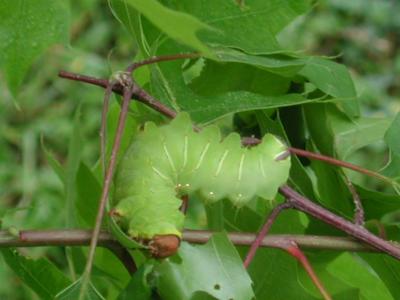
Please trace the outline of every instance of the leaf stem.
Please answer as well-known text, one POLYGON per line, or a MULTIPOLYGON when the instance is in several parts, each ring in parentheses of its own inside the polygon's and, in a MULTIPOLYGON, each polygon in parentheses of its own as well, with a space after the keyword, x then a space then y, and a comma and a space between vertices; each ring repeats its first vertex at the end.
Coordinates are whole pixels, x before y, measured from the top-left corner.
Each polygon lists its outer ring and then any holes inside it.
POLYGON ((322 283, 313 269, 312 265, 310 263, 305 255, 294 241, 288 241, 288 243, 282 245, 282 249, 283 249, 291 255, 298 260, 305 270, 314 284, 320 292, 324 299, 327 300, 332 300, 332 298, 322 283))

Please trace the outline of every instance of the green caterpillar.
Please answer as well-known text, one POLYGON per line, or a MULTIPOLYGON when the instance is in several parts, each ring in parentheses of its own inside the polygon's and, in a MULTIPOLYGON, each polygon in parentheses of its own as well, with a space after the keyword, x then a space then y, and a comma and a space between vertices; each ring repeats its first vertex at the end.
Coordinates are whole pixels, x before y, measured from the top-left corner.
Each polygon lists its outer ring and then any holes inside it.
POLYGON ((256 196, 270 201, 275 197, 278 189, 287 180, 290 167, 290 158, 275 160, 287 150, 281 141, 271 134, 265 135, 259 145, 251 148, 242 147, 240 136, 236 133, 231 133, 222 142, 219 127, 209 125, 200 132, 195 132, 188 113, 180 113, 170 124, 159 127, 150 122, 145 124, 144 130, 139 133, 120 161, 115 180, 115 206, 113 211, 118 217, 120 227, 132 238, 149 240, 158 235, 174 235, 180 238, 184 221, 184 215, 179 209, 182 203, 181 196, 199 193, 206 202, 211 203, 228 197, 236 207, 240 207, 256 196))

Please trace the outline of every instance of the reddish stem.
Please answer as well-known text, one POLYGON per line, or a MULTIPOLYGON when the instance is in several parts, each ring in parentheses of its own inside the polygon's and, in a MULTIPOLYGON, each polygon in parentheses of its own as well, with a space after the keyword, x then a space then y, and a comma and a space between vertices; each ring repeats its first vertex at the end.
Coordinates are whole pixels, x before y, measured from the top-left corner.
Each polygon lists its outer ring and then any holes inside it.
POLYGON ((257 250, 261 245, 261 244, 265 237, 268 233, 271 227, 280 213, 283 212, 281 211, 290 207, 289 203, 285 202, 285 203, 280 204, 274 208, 268 216, 262 228, 259 232, 251 246, 248 252, 244 261, 244 268, 248 268, 255 255, 257 250))
POLYGON ((330 295, 327 291, 322 283, 314 271, 311 264, 310 263, 307 258, 298 246, 294 241, 289 241, 286 245, 282 245, 282 249, 286 250, 288 253, 298 260, 308 274, 314 284, 318 289, 325 300, 332 300, 331 296, 330 295))
POLYGON ((290 152, 295 154, 299 156, 306 157, 310 159, 319 160, 328 163, 332 165, 338 166, 353 170, 366 175, 373 177, 378 178, 384 181, 388 182, 388 178, 378 173, 347 162, 336 159, 331 157, 316 153, 304 150, 291 147, 287 147, 290 152))

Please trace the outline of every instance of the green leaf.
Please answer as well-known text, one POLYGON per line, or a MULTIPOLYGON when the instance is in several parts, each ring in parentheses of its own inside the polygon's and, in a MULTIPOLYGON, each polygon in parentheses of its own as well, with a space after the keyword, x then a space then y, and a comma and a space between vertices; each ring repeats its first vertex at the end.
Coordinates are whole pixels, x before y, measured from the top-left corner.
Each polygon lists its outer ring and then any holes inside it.
POLYGON ((328 272, 337 277, 351 286, 359 289, 363 299, 373 300, 377 299, 384 300, 393 300, 389 292, 381 280, 369 270, 368 266, 355 256, 348 253, 344 253, 327 266, 328 272))
POLYGON ((43 140, 42 139, 41 144, 42 148, 44 153, 45 153, 47 161, 57 176, 64 186, 65 186, 66 182, 66 176, 65 171, 59 161, 55 158, 53 153, 46 147, 43 140))
MULTIPOLYGON (((312 1, 306 0, 280 0, 266 1, 260 0, 246 1, 244 5, 239 5, 236 1, 214 0, 206 0, 200 1, 184 0, 162 1, 167 6, 163 6, 154 0, 122 0, 134 7, 147 18, 162 32, 174 40, 206 53, 205 44, 212 47, 226 47, 237 48, 249 53, 258 54, 265 54, 273 52, 282 51, 276 38, 276 34, 295 18, 308 10, 312 1), (204 30, 210 28, 214 30, 204 30)), ((113 7, 116 14, 123 22, 130 32, 146 46, 143 42, 135 13, 125 10, 113 0, 113 7)), ((142 21, 142 26, 147 38, 151 36, 154 41, 159 35, 152 28, 150 35, 148 26, 142 21)))
POLYGON ((344 111, 351 117, 359 115, 359 108, 356 99, 356 93, 353 81, 346 67, 333 61, 317 57, 308 57, 304 68, 298 73, 305 77, 318 88, 327 94, 344 101, 341 105, 344 111))
POLYGON ((334 137, 334 143, 339 157, 346 160, 352 153, 361 148, 383 139, 385 133, 390 123, 390 119, 386 118, 376 118, 362 117, 351 121, 337 113, 333 113, 329 115, 334 137))
POLYGON ((237 1, 213 0, 194 1, 190 0, 175 0, 173 1, 168 1, 172 7, 195 16, 200 20, 216 29, 214 32, 200 32, 199 35, 202 41, 210 45, 237 48, 249 53, 255 54, 276 52, 281 50, 278 42, 276 36, 286 25, 308 10, 312 1, 304 0, 271 0, 267 1, 261 0, 245 0, 242 5, 237 1))
POLYGON ((196 291, 203 291, 219 299, 252 299, 254 296, 251 285, 251 280, 248 275, 237 252, 224 233, 218 233, 213 236, 206 245, 200 246, 192 246, 186 243, 182 243, 179 251, 179 255, 164 262, 155 269, 159 274, 158 289, 163 299, 190 299, 196 291))
POLYGON ((400 292, 399 288, 400 282, 400 263, 398 260, 391 257, 385 254, 373 254, 363 253, 359 254, 374 270, 387 287, 394 299, 400 299, 400 292))
MULTIPOLYGON (((314 171, 316 178, 319 178, 316 182, 317 195, 319 196, 318 199, 320 203, 334 211, 351 218, 354 212, 354 210, 352 202, 352 198, 347 185, 342 174, 336 166, 332 166, 323 162, 314 159, 311 163, 312 170, 314 171)), ((311 151, 315 152, 315 149, 311 149, 311 151)))
POLYGON ((282 54, 262 55, 251 55, 237 50, 226 48, 221 48, 219 49, 215 49, 214 51, 218 60, 222 62, 233 62, 245 64, 252 66, 258 67, 262 69, 267 70, 272 73, 278 74, 287 77, 291 77, 295 75, 303 68, 305 64, 305 60, 301 58, 294 57, 288 56, 282 54))
MULTIPOLYGON (((173 62, 164 63, 157 67, 152 68, 152 79, 151 83, 152 93, 159 98, 162 102, 175 109, 189 112, 193 120, 199 123, 207 123, 230 113, 259 109, 274 108, 288 106, 317 101, 316 99, 307 99, 303 95, 295 93, 290 94, 270 95, 264 95, 246 90, 230 91, 225 91, 220 94, 204 95, 197 93, 186 84, 182 71, 182 62, 175 61, 173 62)), ((280 78, 269 81, 282 85, 286 80, 278 75, 274 75, 280 78)), ((161 53, 169 53, 171 45, 163 45, 163 49, 160 49, 161 53)), ((208 83, 213 85, 217 78, 208 78, 208 83)), ((205 80, 204 85, 207 85, 205 80)))
POLYGON ((382 140, 386 131, 390 124, 390 120, 386 118, 374 118, 362 117, 351 120, 332 104, 313 104, 305 106, 307 123, 314 142, 320 151, 327 155, 336 156, 344 160, 357 150, 376 141, 382 140))
POLYGON ((45 51, 50 46, 56 43, 67 43, 68 39, 68 27, 69 15, 68 2, 63 1, 43 0, 28 1, 22 0, 11 1, 5 0, 0 0, 0 67, 4 74, 9 87, 12 93, 16 96, 18 89, 30 67, 37 57, 45 51))
POLYGON ((134 274, 128 284, 118 297, 118 300, 129 300, 133 298, 133 294, 135 300, 146 300, 151 299, 152 290, 147 280, 147 276, 152 272, 153 266, 152 264, 143 264, 134 274))
POLYGON ((121 0, 127 4, 130 5, 147 18, 160 30, 173 39, 203 53, 203 54, 211 56, 211 53, 206 45, 201 41, 199 39, 196 34, 201 30, 211 30, 212 28, 198 20, 197 18, 188 14, 172 10, 155 0, 121 0))
POLYGON ((400 178, 400 141, 399 137, 400 127, 400 113, 398 113, 388 129, 385 134, 384 138, 390 150, 390 161, 383 171, 385 175, 395 178, 400 178))
MULTIPOLYGON (((66 288, 56 295, 55 299, 60 300, 66 300, 79 299, 82 283, 82 278, 79 278, 79 279, 67 287, 66 288)), ((105 300, 105 299, 97 290, 90 281, 89 283, 86 292, 84 296, 83 300, 105 300)))
POLYGON ((81 109, 79 105, 74 115, 73 128, 71 138, 69 142, 68 153, 68 157, 67 161, 65 183, 66 210, 66 219, 67 227, 75 226, 76 218, 75 214, 76 192, 76 179, 79 167, 81 160, 82 146, 84 145, 83 139, 81 135, 81 125, 80 121, 81 113, 81 109))
POLYGON ((80 163, 79 168, 76 175, 76 187, 77 195, 75 203, 75 210, 79 217, 78 222, 86 228, 92 228, 95 222, 98 205, 99 200, 101 195, 101 186, 92 172, 84 163, 80 163))
POLYGON ((400 195, 395 195, 387 194, 372 190, 364 188, 360 186, 356 186, 358 193, 362 201, 365 213, 366 220, 380 220, 384 215, 395 211, 400 210, 400 195))
POLYGON ((231 92, 246 91, 266 96, 282 96, 288 92, 290 85, 290 79, 250 65, 239 63, 219 63, 207 60, 203 63, 205 64, 200 75, 192 80, 189 86, 196 94, 209 97, 215 96, 231 92))
POLYGON ((1 249, 5 261, 10 268, 17 274, 20 279, 36 293, 42 299, 53 299, 58 292, 70 284, 70 280, 54 265, 49 260, 42 258, 35 260, 22 256, 18 251, 11 249, 1 249))

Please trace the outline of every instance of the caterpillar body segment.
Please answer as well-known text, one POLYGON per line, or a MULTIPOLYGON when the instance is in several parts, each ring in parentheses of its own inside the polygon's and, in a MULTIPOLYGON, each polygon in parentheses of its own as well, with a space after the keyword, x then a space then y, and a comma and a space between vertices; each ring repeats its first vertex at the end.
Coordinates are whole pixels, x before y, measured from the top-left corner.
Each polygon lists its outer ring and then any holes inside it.
POLYGON ((115 181, 116 188, 114 198, 116 205, 113 210, 119 217, 120 225, 131 238, 150 239, 157 235, 175 235, 180 237, 183 226, 184 216, 180 211, 181 201, 180 196, 186 194, 200 193, 205 202, 214 202, 228 197, 232 203, 238 207, 242 206, 257 196, 269 201, 274 198, 278 189, 288 178, 290 166, 290 157, 279 161, 275 159, 287 149, 281 141, 271 134, 265 135, 259 145, 251 148, 242 147, 240 137, 237 133, 232 133, 222 140, 219 128, 215 126, 208 126, 200 132, 194 132, 188 113, 180 113, 170 124, 159 127, 152 123, 146 123, 143 131, 139 133, 124 155, 119 164, 115 181))

